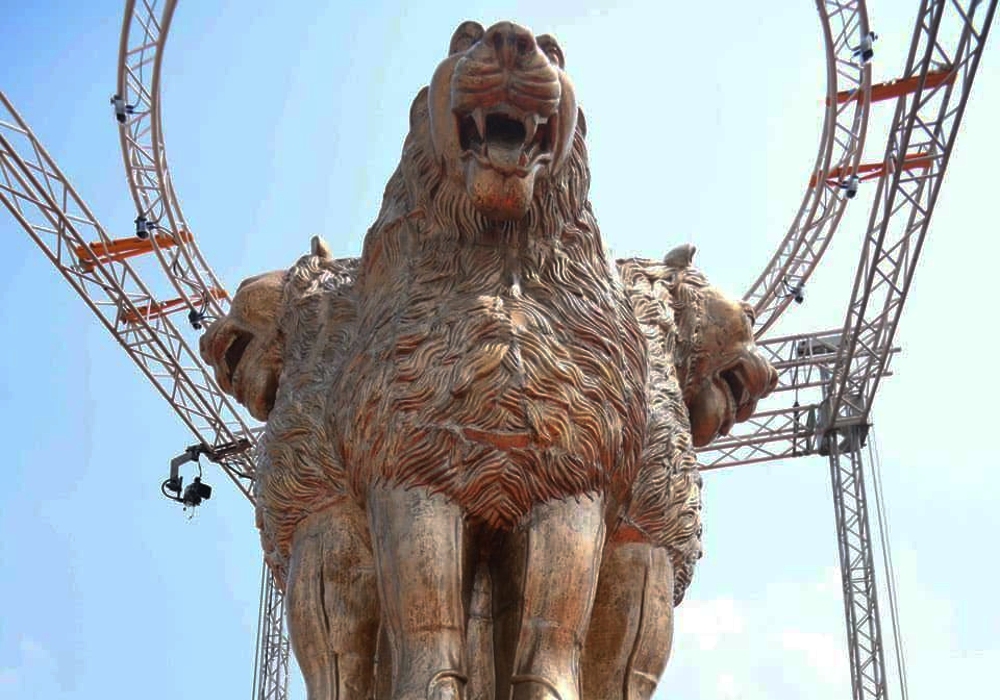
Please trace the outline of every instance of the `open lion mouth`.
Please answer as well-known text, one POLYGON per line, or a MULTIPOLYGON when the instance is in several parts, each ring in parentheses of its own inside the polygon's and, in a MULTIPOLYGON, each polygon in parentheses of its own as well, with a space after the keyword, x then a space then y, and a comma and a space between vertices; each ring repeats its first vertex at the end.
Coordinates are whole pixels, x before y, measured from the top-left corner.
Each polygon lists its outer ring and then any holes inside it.
POLYGON ((738 365, 720 372, 720 377, 727 387, 735 409, 738 409, 750 401, 750 395, 745 382, 740 374, 738 365))
POLYGON ((533 168, 543 162, 551 161, 555 139, 557 114, 545 118, 535 113, 521 114, 514 108, 507 105, 498 105, 487 111, 480 107, 465 115, 456 115, 460 146, 463 151, 463 157, 474 157, 483 165, 506 174, 516 174, 523 177, 533 168))
POLYGON ((720 434, 728 434, 734 423, 744 421, 749 418, 756 406, 756 398, 750 387, 751 383, 747 368, 742 361, 719 372, 716 384, 721 388, 726 396, 728 407, 727 413, 720 428, 720 434))
POLYGON ((249 345, 253 338, 253 334, 242 331, 236 331, 233 338, 224 354, 224 371, 230 387, 234 387, 233 382, 236 371, 249 345))

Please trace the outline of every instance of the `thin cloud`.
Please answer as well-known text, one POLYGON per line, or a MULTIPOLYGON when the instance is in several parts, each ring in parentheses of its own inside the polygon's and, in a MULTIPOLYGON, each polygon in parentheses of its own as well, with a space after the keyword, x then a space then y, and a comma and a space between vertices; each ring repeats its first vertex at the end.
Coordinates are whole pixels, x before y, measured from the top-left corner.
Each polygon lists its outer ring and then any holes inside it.
POLYGON ((707 600, 691 600, 676 610, 676 636, 681 637, 691 637, 697 642, 697 646, 703 651, 715 650, 726 635, 738 635, 743 633, 744 627, 743 617, 734 599, 728 598, 718 598, 707 600))
POLYGON ((845 658, 845 651, 843 641, 831 634, 790 629, 781 632, 778 636, 781 647, 789 652, 794 652, 789 656, 799 662, 800 655, 805 657, 806 664, 815 671, 819 679, 830 685, 839 684, 848 668, 845 658))

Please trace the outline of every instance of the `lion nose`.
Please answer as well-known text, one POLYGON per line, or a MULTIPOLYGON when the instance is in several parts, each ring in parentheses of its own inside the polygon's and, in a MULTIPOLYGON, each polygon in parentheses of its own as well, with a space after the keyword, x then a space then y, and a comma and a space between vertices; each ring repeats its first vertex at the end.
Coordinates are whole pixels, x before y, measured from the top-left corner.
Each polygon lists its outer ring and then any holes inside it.
POLYGON ((527 29, 511 22, 500 22, 491 26, 484 36, 484 42, 492 46, 502 67, 511 68, 515 66, 518 60, 536 51, 536 43, 533 34, 527 29))

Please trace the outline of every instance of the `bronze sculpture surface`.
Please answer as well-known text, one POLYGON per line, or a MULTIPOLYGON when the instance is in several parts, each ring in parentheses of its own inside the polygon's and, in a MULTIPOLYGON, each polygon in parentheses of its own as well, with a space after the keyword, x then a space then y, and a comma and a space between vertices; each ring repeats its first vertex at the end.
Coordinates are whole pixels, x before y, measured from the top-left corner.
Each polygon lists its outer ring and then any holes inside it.
POLYGON ((748 311, 712 289, 690 264, 694 249, 683 245, 661 261, 631 259, 609 265, 590 205, 584 122, 556 40, 503 21, 487 29, 468 21, 455 30, 448 56, 411 106, 409 135, 359 259, 334 260, 321 240, 289 270, 266 273, 241 284, 229 315, 207 331, 201 346, 222 387, 267 423, 258 458, 258 522, 267 559, 287 592, 289 632, 311 698, 649 698, 669 655, 673 606, 681 600, 700 552, 700 484, 693 449, 749 416, 777 376, 754 352, 748 311))

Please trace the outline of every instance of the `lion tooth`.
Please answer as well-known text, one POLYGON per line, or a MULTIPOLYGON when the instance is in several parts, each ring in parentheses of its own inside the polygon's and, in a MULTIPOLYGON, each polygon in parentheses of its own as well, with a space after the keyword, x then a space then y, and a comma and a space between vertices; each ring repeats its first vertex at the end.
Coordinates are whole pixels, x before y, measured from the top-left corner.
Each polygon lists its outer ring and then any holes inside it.
POLYGON ((526 115, 523 121, 525 129, 525 133, 524 144, 531 144, 535 137, 539 120, 537 115, 526 115))
POLYGON ((479 133, 480 139, 485 140, 486 124, 486 120, 484 112, 482 108, 476 108, 471 115, 479 133))

